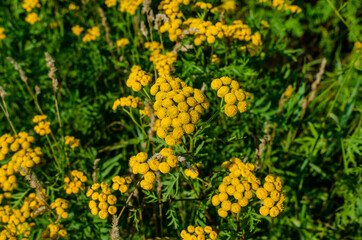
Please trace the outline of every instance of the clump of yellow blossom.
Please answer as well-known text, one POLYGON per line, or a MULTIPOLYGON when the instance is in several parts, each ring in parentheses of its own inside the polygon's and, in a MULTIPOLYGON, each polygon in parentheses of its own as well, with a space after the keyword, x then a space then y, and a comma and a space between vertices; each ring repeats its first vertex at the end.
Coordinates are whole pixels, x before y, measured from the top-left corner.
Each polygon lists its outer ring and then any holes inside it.
POLYGON ((131 87, 133 90, 134 91, 138 92, 139 91, 144 87, 148 85, 152 80, 152 79, 151 75, 141 69, 142 68, 134 64, 131 69, 131 73, 129 76, 129 77, 126 82, 127 87, 131 87))
POLYGON ((143 152, 138 153, 136 156, 132 156, 129 161, 130 166, 133 174, 139 174, 143 175, 143 179, 140 183, 141 187, 146 190, 151 190, 153 187, 156 180, 156 176, 155 172, 160 172, 164 174, 169 173, 171 169, 177 166, 178 162, 178 157, 174 154, 172 149, 168 148, 163 148, 160 152, 155 154, 149 159, 147 153, 143 152))
POLYGON ((122 48, 129 44, 130 43, 128 39, 127 38, 123 38, 119 40, 116 42, 117 47, 122 48))
POLYGON ((143 0, 121 0, 120 3, 120 11, 122 12, 126 12, 132 15, 134 15, 136 11, 140 4, 141 4, 145 1, 143 0))
POLYGON ((236 214, 240 212, 242 207, 248 206, 249 201, 253 196, 252 190, 256 191, 261 183, 259 179, 255 177, 254 172, 256 169, 254 165, 249 163, 244 163, 238 158, 231 158, 230 161, 227 161, 222 164, 222 167, 230 172, 227 176, 224 177, 222 183, 219 185, 218 190, 219 193, 214 195, 211 200, 212 205, 221 207, 218 210, 218 215, 223 218, 227 217, 229 212, 236 214))
POLYGON ((138 97, 134 97, 130 95, 131 96, 126 97, 122 97, 119 99, 115 100, 115 101, 113 104, 112 109, 115 110, 119 107, 127 107, 138 108, 142 108, 143 106, 143 104, 140 98, 138 97))
POLYGON ((4 164, 0 167, 0 188, 4 193, 4 197, 9 197, 10 192, 17 186, 16 178, 15 174, 19 172, 19 166, 27 170, 40 163, 42 159, 41 147, 31 148, 31 143, 34 143, 34 137, 30 136, 26 132, 21 132, 17 135, 5 134, 0 137, 0 160, 4 160, 8 154, 12 154, 11 159, 8 163, 4 164))
POLYGON ((238 110, 241 114, 247 110, 247 104, 246 99, 248 98, 249 94, 241 89, 239 83, 236 81, 228 77, 222 77, 219 79, 214 79, 211 83, 211 88, 215 90, 217 90, 217 96, 221 98, 223 98, 226 103, 224 111, 227 116, 229 117, 233 117, 237 114, 238 110))
POLYGON ((132 181, 132 180, 129 176, 125 177, 116 176, 112 178, 113 185, 112 183, 112 189, 115 191, 120 191, 122 193, 126 193, 129 188, 129 186, 128 186, 132 181))
POLYGON ((101 219, 105 219, 110 215, 108 214, 112 215, 116 214, 117 210, 116 206, 113 206, 116 204, 117 200, 116 196, 111 193, 111 189, 108 185, 107 183, 102 182, 101 184, 97 183, 93 184, 89 190, 87 191, 86 196, 91 198, 92 199, 88 204, 92 214, 94 215, 98 215, 101 219), (98 201, 99 203, 96 202, 98 201))
POLYGON ((170 20, 160 27, 160 32, 163 33, 167 31, 169 34, 169 39, 174 42, 183 34, 182 25, 182 19, 184 16, 182 12, 178 10, 180 10, 180 6, 181 4, 186 5, 190 4, 190 0, 179 0, 181 1, 175 0, 165 0, 160 3, 159 8, 160 12, 164 13, 168 18, 170 20))
POLYGON ((213 13, 217 12, 222 13, 224 11, 228 12, 229 13, 235 11, 236 7, 236 5, 235 0, 224 0, 222 4, 211 9, 212 14, 213 13))
POLYGON ((262 20, 261 23, 261 27, 264 28, 269 28, 270 26, 268 22, 264 20, 262 20))
POLYGON ((24 0, 24 3, 22 4, 23 10, 24 8, 27 12, 31 12, 33 8, 40 8, 40 4, 38 0, 24 0))
POLYGON ((213 230, 211 226, 205 226, 204 228, 200 226, 195 227, 191 225, 187 227, 187 230, 182 230, 180 235, 183 240, 189 240, 210 239, 212 240, 217 239, 218 234, 214 231, 213 230))
POLYGON ((150 90, 150 93, 155 96, 156 101, 154 103, 154 115, 161 121, 160 125, 157 129, 157 136, 165 140, 166 144, 171 145, 175 145, 180 143, 181 139, 184 134, 191 134, 195 129, 195 125, 200 119, 200 117, 204 110, 209 108, 209 103, 204 93, 200 90, 189 86, 180 79, 167 75, 160 74, 160 76, 150 90))
POLYGON ((211 62, 217 65, 221 64, 220 63, 220 58, 217 58, 219 57, 215 54, 213 54, 212 57, 211 62))
POLYGON ((68 7, 69 10, 78 10, 79 8, 80 7, 73 3, 70 3, 68 7))
POLYGON ((37 14, 38 13, 33 12, 29 14, 28 14, 26 18, 25 19, 28 23, 33 24, 41 19, 39 17, 37 14))
POLYGON ((269 175, 265 178, 265 182, 263 186, 264 187, 259 187, 256 191, 256 197, 263 201, 263 205, 260 207, 259 211, 261 215, 265 216, 270 215, 270 217, 275 217, 279 215, 279 213, 283 211, 283 203, 285 199, 284 191, 282 186, 282 182, 280 178, 278 177, 274 177, 273 175, 269 175))
POLYGON ((69 213, 65 211, 65 210, 69 208, 69 201, 65 199, 59 198, 57 198, 50 206, 51 209, 55 209, 57 215, 64 219, 69 217, 69 213))
MULTIPOLYGON (((24 216, 24 217, 28 218, 29 216, 32 218, 34 218, 39 215, 45 213, 47 209, 45 199, 42 200, 39 198, 40 194, 30 193, 24 200, 24 202, 21 209, 20 209, 24 216)), ((41 195, 46 197, 46 191, 47 190, 43 189, 41 195)))
POLYGON ((0 28, 0 40, 2 40, 6 38, 6 36, 4 32, 5 32, 5 28, 1 27, 0 28))
POLYGON ((85 35, 82 40, 84 41, 82 42, 89 42, 95 40, 96 40, 96 38, 100 36, 100 30, 97 26, 93 27, 89 29, 87 29, 87 33, 85 35))
POLYGON ((79 36, 84 29, 85 28, 78 26, 80 25, 75 25, 77 26, 73 26, 71 29, 73 33, 77 36, 79 36))
POLYGON ((259 0, 259 2, 263 3, 267 3, 271 5, 273 7, 280 11, 289 11, 293 13, 301 13, 302 11, 302 10, 299 6, 295 5, 291 5, 287 2, 284 0, 259 0))
POLYGON ((58 237, 58 236, 62 238, 66 238, 68 234, 66 230, 65 230, 63 225, 58 223, 52 223, 47 226, 46 230, 44 230, 41 234, 41 238, 44 239, 57 239, 58 237))
POLYGON ((159 74, 170 74, 173 63, 176 62, 177 58, 173 53, 174 52, 169 52, 163 53, 163 48, 161 44, 157 42, 145 42, 145 47, 150 49, 151 53, 150 62, 151 60, 159 74))
POLYGON ((288 87, 284 93, 283 92, 283 96, 285 96, 288 100, 290 98, 293 92, 293 88, 292 85, 288 85, 288 87))
POLYGON ((105 0, 105 5, 106 3, 107 7, 111 8, 110 7, 116 6, 117 2, 117 0, 105 0))
POLYGON ((22 208, 21 210, 17 209, 13 209, 11 206, 7 205, 3 206, 0 206, 0 222, 4 229, 0 232, 0 239, 18 239, 19 236, 21 239, 25 239, 25 238, 30 236, 30 229, 36 225, 33 223, 24 222, 29 218, 29 209, 22 208))
POLYGON ((76 137, 70 136, 65 136, 65 144, 70 146, 72 148, 78 147, 80 143, 80 140, 75 138, 76 137))
POLYGON ((210 3, 200 2, 196 2, 194 5, 194 7, 198 7, 202 9, 209 9, 213 8, 212 4, 210 3))
POLYGON ((65 188, 67 194, 77 194, 80 190, 84 191, 85 189, 85 185, 83 184, 87 181, 87 177, 86 177, 83 172, 76 170, 72 170, 70 176, 71 177, 66 177, 65 176, 64 181, 66 184, 64 188, 65 188))
POLYGON ((34 115, 33 122, 38 124, 34 127, 35 132, 42 136, 48 134, 52 133, 51 132, 50 126, 50 122, 46 121, 47 117, 46 115, 36 115, 35 117, 34 115))

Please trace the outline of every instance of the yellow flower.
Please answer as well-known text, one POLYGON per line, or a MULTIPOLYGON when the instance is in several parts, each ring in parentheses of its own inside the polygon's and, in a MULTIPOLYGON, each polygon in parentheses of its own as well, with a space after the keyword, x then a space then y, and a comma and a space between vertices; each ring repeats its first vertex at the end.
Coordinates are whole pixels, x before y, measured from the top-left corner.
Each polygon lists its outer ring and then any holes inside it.
POLYGON ((2 40, 6 38, 6 35, 4 34, 5 30, 5 28, 1 27, 0 28, 0 40, 2 40))
POLYGON ((265 206, 262 206, 259 211, 262 216, 267 216, 269 213, 269 208, 265 206))
POLYGON ((32 24, 33 24, 41 19, 39 17, 35 12, 31 12, 33 13, 28 14, 25 20, 29 23, 32 24))
POLYGON ((119 40, 116 42, 117 47, 122 48, 129 44, 130 43, 128 39, 127 38, 123 38, 119 40))
POLYGON ((106 3, 107 7, 111 7, 116 6, 117 2, 116 0, 105 0, 105 5, 106 3))
POLYGON ((275 217, 279 215, 280 212, 278 208, 276 207, 272 207, 269 212, 269 213, 271 217, 275 217))
POLYGON ((84 29, 85 28, 78 26, 80 25, 77 25, 71 28, 71 29, 73 33, 77 36, 79 36, 84 29))
POLYGON ((161 172, 165 174, 169 172, 170 171, 170 167, 167 162, 162 162, 159 166, 160 173, 161 172))
POLYGON ((69 10, 78 10, 79 8, 80 7, 74 4, 75 3, 70 3, 68 7, 69 10))
POLYGON ((218 215, 223 218, 227 217, 228 216, 228 212, 224 210, 221 208, 219 209, 218 210, 218 215))

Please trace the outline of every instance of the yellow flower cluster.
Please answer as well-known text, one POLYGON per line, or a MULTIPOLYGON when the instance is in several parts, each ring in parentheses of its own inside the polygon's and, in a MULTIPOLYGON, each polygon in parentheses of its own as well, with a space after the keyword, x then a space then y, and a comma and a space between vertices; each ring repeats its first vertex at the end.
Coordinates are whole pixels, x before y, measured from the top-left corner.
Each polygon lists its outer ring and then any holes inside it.
POLYGON ((76 137, 70 136, 65 136, 65 144, 70 146, 72 148, 78 147, 80 143, 80 140, 75 138, 76 137))
POLYGON ((13 136, 9 134, 5 134, 0 137, 0 161, 5 159, 5 156, 9 153, 10 149, 12 152, 16 152, 21 149, 27 150, 26 149, 30 148, 31 143, 34 143, 34 137, 30 136, 26 133, 24 132, 20 132, 17 136, 13 136))
POLYGON ((95 40, 96 40, 96 38, 100 36, 100 30, 97 26, 93 27, 87 30, 87 33, 85 35, 82 40, 84 42, 89 42, 95 40))
POLYGON ((163 148, 160 153, 156 154, 147 161, 148 157, 147 153, 143 152, 138 153, 136 156, 132 156, 129 161, 129 164, 132 169, 132 174, 142 174, 144 179, 140 183, 141 187, 146 190, 151 190, 153 187, 156 180, 156 176, 154 172, 160 171, 161 173, 165 174, 169 173, 171 169, 177 166, 178 162, 178 158, 174 154, 172 149, 168 148, 163 148))
POLYGON ((64 188, 65 188, 67 194, 77 194, 80 190, 84 191, 85 189, 84 183, 87 181, 87 177, 85 176, 83 172, 76 170, 72 170, 71 173, 71 177, 66 177, 65 176, 64 181, 66 184, 64 188))
POLYGON ((68 9, 71 10, 78 10, 79 8, 80 7, 73 3, 70 3, 68 9))
POLYGON ((144 0, 121 0, 120 3, 120 11, 122 12, 126 12, 132 15, 135 15, 135 13, 140 4, 144 2, 144 0))
POLYGON ((293 13, 301 13, 302 11, 302 10, 299 6, 295 5, 291 5, 287 2, 284 0, 259 0, 259 2, 263 3, 268 2, 273 7, 277 9, 277 10, 284 11, 291 11, 293 13))
POLYGON ((116 6, 117 2, 117 0, 105 0, 105 5, 106 3, 107 7, 111 7, 116 6))
MULTIPOLYGON (((44 206, 46 206, 46 202, 41 200, 40 199, 37 194, 33 193, 30 193, 24 200, 24 202, 20 210, 22 213, 24 217, 28 218, 29 216, 32 218, 34 218, 40 214, 42 214, 48 209, 44 206)), ((41 193, 43 195, 41 196, 46 196, 46 191, 44 188, 41 193)))
POLYGON ((218 58, 216 54, 213 54, 212 57, 211 62, 217 65, 221 64, 220 63, 220 58, 218 58))
POLYGON ((28 23, 33 24, 41 19, 39 17, 37 14, 38 13, 33 12, 29 14, 28 14, 26 18, 25 19, 28 23))
POLYGON ((116 42, 117 47, 122 48, 129 44, 130 43, 128 39, 127 38, 123 38, 119 40, 116 42))
POLYGON ((2 40, 6 38, 6 35, 4 34, 5 30, 5 28, 1 27, 0 28, 0 40, 2 40))
POLYGON ((293 88, 292 85, 288 85, 288 87, 284 93, 283 92, 283 96, 285 96, 288 100, 290 98, 293 92, 293 88))
POLYGON ((65 230, 63 225, 58 223, 48 224, 46 231, 45 229, 41 234, 41 239, 57 239, 58 237, 58 236, 62 238, 66 238, 68 234, 66 230, 65 230))
POLYGON ((0 240, 4 240, 8 239, 15 240, 17 239, 28 240, 30 235, 30 229, 35 226, 35 222, 30 224, 26 222, 22 223, 20 223, 17 225, 13 224, 5 225, 5 229, 0 232, 0 240), (17 236, 20 237, 22 238, 17 238, 17 236))
POLYGON ((209 9, 213 8, 212 4, 210 3, 201 2, 197 2, 193 5, 196 7, 200 7, 202 9, 209 9))
POLYGON ((167 52, 164 54, 162 53, 163 49, 163 48, 160 43, 156 42, 145 42, 145 47, 150 49, 151 53, 150 60, 154 65, 159 74, 170 74, 173 63, 176 62, 177 58, 172 52, 167 52))
POLYGON ((282 182, 280 178, 278 177, 274 177, 273 175, 269 175, 265 178, 265 182, 263 186, 264 187, 259 187, 256 191, 256 196, 261 200, 263 200, 263 205, 259 210, 260 214, 264 216, 270 215, 270 217, 275 217, 279 215, 279 213, 283 211, 283 203, 285 199, 284 191, 282 186, 282 182))
POLYGON ((23 238, 20 239, 27 239, 30 235, 30 229, 36 224, 32 223, 28 224, 30 223, 25 222, 28 217, 29 219, 29 211, 22 211, 17 209, 13 209, 8 205, 4 205, 6 206, 0 206, 0 222, 4 229, 0 233, 0 239, 18 239, 17 235, 18 236, 23 238))
POLYGON ((10 151, 14 152, 9 163, 5 164, 0 167, 0 188, 5 192, 4 196, 9 197, 10 192, 17 186, 15 173, 19 173, 19 167, 22 167, 27 170, 35 165, 40 163, 42 155, 41 149, 38 146, 34 149, 30 148, 32 143, 34 142, 34 138, 26 133, 21 131, 17 136, 13 136, 9 134, 5 134, 0 137, 0 157, 2 161, 10 151))
POLYGON ((165 139, 166 143, 171 146, 180 143, 181 139, 184 134, 191 134, 195 129, 195 124, 199 121, 200 117, 204 110, 209 108, 209 103, 204 93, 200 90, 189 86, 179 78, 175 78, 169 75, 164 75, 162 74, 151 88, 150 93, 155 96, 154 108, 155 114, 160 122, 160 125, 157 129, 157 135, 161 138, 165 139))
POLYGON ((183 14, 179 10, 181 4, 186 5, 190 4, 190 0, 165 0, 160 3, 159 8, 160 12, 162 12, 166 14, 169 20, 169 22, 165 22, 163 26, 161 26, 160 31, 162 33, 168 31, 170 40, 175 42, 178 38, 178 37, 182 35, 182 20, 183 14))
POLYGON ((24 0, 24 3, 22 4, 23 10, 24 8, 27 12, 31 12, 33 8, 40 8, 40 4, 38 0, 24 0))
POLYGON ((112 178, 113 185, 112 183, 112 189, 115 191, 120 191, 122 193, 126 193, 129 188, 129 186, 126 186, 132 182, 132 180, 129 176, 125 177, 116 176, 112 178))
MULTIPOLYGON (((356 41, 358 42, 354 42, 356 43, 354 44, 356 48, 356 53, 360 53, 362 50, 362 42, 356 41)), ((1 33, 1 27, 0 29, 0 35, 1 33)), ((0 38, 1 40, 1 36, 0 38)))
POLYGON ((71 28, 71 29, 73 33, 77 36, 79 36, 84 29, 85 28, 78 26, 80 25, 77 25, 71 28))
POLYGON ((213 240, 217 239, 218 234, 214 231, 213 230, 211 226, 205 226, 204 228, 200 226, 195 227, 190 225, 190 226, 187 227, 187 232, 186 230, 182 230, 180 236, 181 236, 183 240, 201 240, 199 239, 208 240, 213 240))
POLYGON ((152 80, 152 79, 151 75, 141 69, 142 68, 134 64, 131 69, 131 73, 129 76, 129 77, 126 82, 127 87, 131 87, 133 90, 134 91, 138 92, 139 91, 144 87, 148 85, 152 80))
POLYGON ((239 213, 241 211, 241 207, 244 207, 248 205, 249 201, 253 196, 252 190, 257 190, 261 182, 253 173, 256 169, 254 165, 249 163, 244 163, 238 158, 231 158, 230 161, 225 161, 222 165, 222 167, 229 170, 230 174, 224 177, 222 184, 218 186, 219 194, 214 195, 211 200, 212 205, 217 206, 221 204, 221 206, 218 210, 218 215, 224 218, 228 216, 228 210, 235 214, 239 213))
POLYGON ((234 0, 225 0, 227 1, 222 1, 224 2, 220 5, 211 9, 211 12, 214 13, 218 12, 221 13, 224 11, 229 12, 227 13, 235 11, 236 7, 236 4, 234 0))
POLYGON ((140 98, 138 97, 134 97, 130 95, 131 96, 125 97, 123 97, 119 99, 115 100, 115 102, 113 104, 112 109, 115 110, 120 106, 123 107, 142 108, 143 106, 143 104, 140 98))
POLYGON ((34 127, 35 132, 42 136, 48 134, 52 133, 51 132, 50 126, 50 122, 46 121, 47 117, 46 115, 36 115, 35 117, 34 115, 33 122, 38 124, 34 127))
POLYGON ((86 194, 87 197, 91 197, 92 200, 89 203, 89 208, 91 209, 91 213, 94 215, 98 214, 101 219, 105 219, 107 218, 109 214, 113 215, 117 212, 117 208, 114 205, 116 204, 117 200, 116 196, 111 194, 111 189, 108 185, 107 183, 102 182, 101 184, 97 183, 93 184, 86 194), (97 204, 97 199, 99 202, 99 204, 97 204), (102 190, 101 194, 100 190, 102 190))
POLYGON ((267 21, 263 20, 261 22, 261 27, 264 28, 269 28, 270 26, 270 25, 267 21))
POLYGON ((68 212, 64 211, 68 208, 69 208, 69 201, 61 198, 57 198, 50 206, 51 209, 55 209, 57 215, 61 216, 62 219, 68 218, 69 215, 68 212))
POLYGON ((191 165, 191 169, 189 168, 188 167, 185 171, 185 175, 193 179, 196 179, 198 177, 199 173, 197 167, 195 165, 191 165))
POLYGON ((226 103, 224 113, 229 117, 234 117, 237 113, 238 109, 241 114, 247 110, 247 103, 245 100, 248 98, 249 94, 241 89, 239 83, 236 81, 228 77, 222 77, 219 79, 214 79, 211 84, 211 88, 215 90, 217 90, 217 95, 218 97, 223 98, 226 103))

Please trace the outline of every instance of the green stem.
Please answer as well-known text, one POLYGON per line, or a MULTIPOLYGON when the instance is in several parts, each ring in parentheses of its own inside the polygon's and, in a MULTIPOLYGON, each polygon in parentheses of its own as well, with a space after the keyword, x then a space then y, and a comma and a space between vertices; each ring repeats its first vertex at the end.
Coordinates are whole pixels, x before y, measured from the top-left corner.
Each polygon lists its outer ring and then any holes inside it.
POLYGON ((45 135, 46 137, 52 152, 54 158, 58 167, 59 169, 60 167, 60 166, 56 156, 54 150, 52 146, 52 144, 47 134, 45 135))
POLYGON ((142 131, 145 136, 147 136, 146 132, 145 131, 141 125, 136 121, 132 113, 130 112, 132 111, 127 111, 127 110, 123 108, 123 112, 124 111, 130 116, 132 120, 142 131))

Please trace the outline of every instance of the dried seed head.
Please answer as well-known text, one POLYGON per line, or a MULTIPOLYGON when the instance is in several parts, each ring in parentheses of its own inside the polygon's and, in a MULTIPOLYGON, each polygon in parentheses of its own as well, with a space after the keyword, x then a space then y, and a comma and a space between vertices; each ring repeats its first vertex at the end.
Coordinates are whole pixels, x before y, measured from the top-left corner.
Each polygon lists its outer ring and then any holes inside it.
POLYGON ((38 85, 35 86, 35 91, 36 95, 38 95, 42 92, 41 91, 38 85))
POLYGON ((5 99, 5 97, 7 94, 4 89, 0 86, 0 95, 2 99, 5 99))
POLYGON ((159 30, 159 28, 161 24, 161 22, 162 20, 167 23, 169 22, 169 18, 164 14, 160 14, 160 13, 156 15, 155 23, 154 25, 155 29, 159 30))
POLYGON ((110 231, 110 236, 112 240, 118 240, 119 238, 119 234, 118 219, 115 214, 114 216, 113 214, 112 221, 112 227, 110 231))
POLYGON ((147 38, 148 34, 148 31, 146 27, 144 22, 142 20, 140 27, 140 29, 143 35, 147 38))
POLYGON ((143 7, 141 13, 144 14, 149 12, 151 8, 151 6, 152 0, 144 0, 143 7))
POLYGON ((56 77, 55 73, 57 70, 54 63, 54 59, 46 52, 45 53, 45 59, 47 63, 46 64, 49 69, 48 75, 51 80, 52 78, 52 83, 53 89, 55 92, 58 88, 58 81, 56 77))
POLYGON ((17 70, 19 72, 21 80, 26 83, 27 82, 27 78, 24 72, 21 68, 19 64, 12 58, 11 57, 7 57, 7 60, 11 62, 14 66, 15 70, 17 70))

